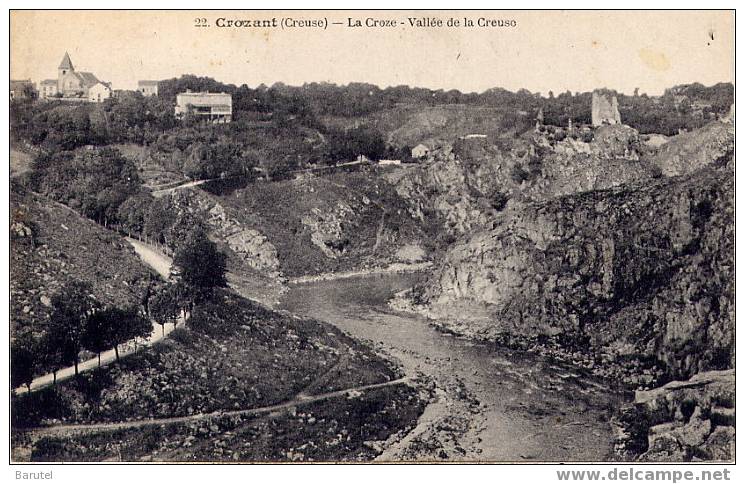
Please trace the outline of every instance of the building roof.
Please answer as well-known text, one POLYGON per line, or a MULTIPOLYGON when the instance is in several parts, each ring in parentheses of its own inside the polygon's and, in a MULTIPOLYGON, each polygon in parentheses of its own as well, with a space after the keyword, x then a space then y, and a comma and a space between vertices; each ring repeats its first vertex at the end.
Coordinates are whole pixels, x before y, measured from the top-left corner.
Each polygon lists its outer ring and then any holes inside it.
POLYGON ((33 87, 33 83, 29 80, 10 80, 10 90, 22 89, 26 87, 27 86, 29 86, 33 87))
POLYGON ((56 86, 58 81, 55 79, 48 79, 41 81, 40 85, 54 85, 56 86))
POLYGON ((149 80, 139 80, 138 82, 138 86, 157 86, 159 83, 159 81, 149 80))
POLYGON ((100 85, 109 90, 111 90, 111 88, 110 83, 100 82, 98 82, 92 86, 89 87, 89 89, 91 89, 100 85))
POLYGON ((89 88, 100 82, 101 82, 95 75, 89 72, 73 72, 81 81, 86 88, 89 88))
POLYGON ((59 69, 63 69, 74 70, 71 60, 68 53, 66 51, 65 54, 58 68, 59 69))
POLYGON ((228 93, 189 92, 184 93, 179 93, 177 96, 177 104, 183 106, 188 104, 202 106, 210 106, 228 108, 232 108, 232 96, 228 93))

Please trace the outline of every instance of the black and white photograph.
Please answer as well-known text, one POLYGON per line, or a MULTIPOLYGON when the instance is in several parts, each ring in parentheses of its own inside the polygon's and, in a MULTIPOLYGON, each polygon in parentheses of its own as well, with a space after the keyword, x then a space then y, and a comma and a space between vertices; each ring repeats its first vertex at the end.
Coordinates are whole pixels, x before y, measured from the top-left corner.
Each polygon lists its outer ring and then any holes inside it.
MULTIPOLYGON (((727 10, 42 10, 9 10, 9 309, 8 313, 9 461, 28 473, 53 463, 519 463, 610 463, 646 473, 656 468, 645 464, 734 463, 735 448, 735 11, 727 10)), ((688 466, 692 481, 716 479, 704 467, 688 466)))

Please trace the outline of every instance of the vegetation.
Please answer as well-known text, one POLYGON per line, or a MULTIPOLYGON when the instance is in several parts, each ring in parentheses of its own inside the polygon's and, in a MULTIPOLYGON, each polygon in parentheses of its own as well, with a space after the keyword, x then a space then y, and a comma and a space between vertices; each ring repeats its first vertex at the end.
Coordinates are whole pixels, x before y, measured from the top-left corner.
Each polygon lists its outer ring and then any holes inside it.
POLYGON ((210 297, 214 288, 227 286, 225 275, 226 269, 226 256, 218 251, 217 247, 207 236, 203 229, 198 228, 191 231, 176 251, 174 257, 174 264, 180 268, 180 278, 183 282, 189 297, 194 303, 198 303, 210 297))
POLYGON ((298 319, 259 307, 227 290, 221 289, 215 291, 212 301, 195 309, 185 328, 179 328, 167 339, 106 367, 31 393, 13 398, 13 427, 37 426, 50 417, 67 423, 108 422, 132 419, 181 416, 271 405, 291 399, 301 391, 313 394, 392 380, 400 376, 390 364, 376 356, 371 349, 356 342, 326 323, 298 319), (200 323, 201 315, 209 317, 209 326, 200 323))
POLYGON ((11 371, 11 385, 13 389, 25 384, 30 392, 30 386, 33 380, 36 363, 36 356, 38 348, 38 343, 34 339, 32 335, 28 333, 21 334, 12 342, 10 350, 11 362, 10 361, 11 371))
POLYGON ((137 170, 131 161, 123 157, 118 150, 111 148, 103 148, 73 152, 66 151, 43 154, 35 160, 31 180, 31 187, 49 198, 65 204, 78 211, 87 217, 105 226, 119 221, 121 205, 130 197, 137 195, 144 197, 140 194, 141 184, 137 170))
POLYGON ((60 348, 63 364, 68 365, 73 364, 75 368, 75 374, 78 375, 79 355, 83 348, 84 337, 88 320, 98 308, 98 303, 91 297, 92 289, 91 284, 79 282, 71 282, 64 291, 53 296, 51 303, 53 310, 50 320, 48 332, 52 342, 60 348))
POLYGON ((180 288, 175 285, 168 285, 162 290, 151 297, 148 304, 151 317, 161 326, 162 334, 165 335, 165 324, 170 322, 175 325, 183 310, 183 305, 180 288))

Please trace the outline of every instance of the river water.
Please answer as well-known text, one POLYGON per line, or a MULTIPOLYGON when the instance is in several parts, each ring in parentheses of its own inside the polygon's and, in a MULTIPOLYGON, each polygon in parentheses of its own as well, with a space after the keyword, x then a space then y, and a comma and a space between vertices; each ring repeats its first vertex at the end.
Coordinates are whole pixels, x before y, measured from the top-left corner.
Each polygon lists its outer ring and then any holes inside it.
POLYGON ((297 314, 329 322, 356 339, 365 341, 400 363, 408 376, 422 377, 436 388, 433 400, 419 420, 417 427, 399 441, 389 443, 380 460, 545 461, 590 461, 607 460, 611 456, 613 433, 608 420, 623 399, 621 395, 575 369, 535 356, 515 353, 492 345, 480 344, 438 332, 422 317, 394 311, 386 305, 392 294, 412 286, 418 276, 414 274, 384 274, 294 285, 281 301, 281 307, 297 314))

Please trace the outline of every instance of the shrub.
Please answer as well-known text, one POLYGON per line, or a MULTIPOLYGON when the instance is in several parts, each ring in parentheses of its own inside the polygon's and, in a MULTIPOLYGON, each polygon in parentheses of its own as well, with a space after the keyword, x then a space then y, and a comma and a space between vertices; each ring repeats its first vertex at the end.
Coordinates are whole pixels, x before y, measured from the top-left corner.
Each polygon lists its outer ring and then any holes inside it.
POLYGON ((226 313, 224 304, 213 302, 207 302, 195 308, 187 322, 188 327, 197 332, 213 337, 231 334, 236 330, 238 323, 235 318, 230 317, 226 313))
POLYGON ((530 173, 523 168, 520 164, 516 164, 511 168, 510 176, 513 182, 517 184, 521 184, 524 181, 528 180, 530 177, 530 173))

